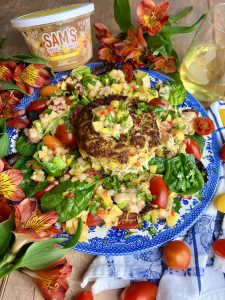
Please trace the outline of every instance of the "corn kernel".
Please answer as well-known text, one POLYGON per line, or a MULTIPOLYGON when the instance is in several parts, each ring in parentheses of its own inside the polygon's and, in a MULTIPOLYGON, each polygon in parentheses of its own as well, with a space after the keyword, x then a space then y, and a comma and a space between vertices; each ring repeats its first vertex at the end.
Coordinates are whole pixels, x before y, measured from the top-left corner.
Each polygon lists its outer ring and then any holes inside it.
POLYGON ((46 179, 48 182, 52 182, 56 179, 54 177, 49 175, 49 177, 48 175, 46 179))

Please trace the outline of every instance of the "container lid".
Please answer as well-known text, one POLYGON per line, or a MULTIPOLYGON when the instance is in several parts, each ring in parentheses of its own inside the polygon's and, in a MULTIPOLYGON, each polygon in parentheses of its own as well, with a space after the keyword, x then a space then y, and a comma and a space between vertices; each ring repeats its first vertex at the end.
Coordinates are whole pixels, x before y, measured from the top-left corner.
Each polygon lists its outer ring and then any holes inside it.
POLYGON ((47 24, 52 23, 54 23, 58 21, 62 21, 90 13, 94 11, 94 4, 92 3, 86 3, 84 4, 76 4, 63 6, 58 8, 54 8, 35 12, 21 16, 11 20, 11 23, 13 27, 17 28, 34 26, 47 24))

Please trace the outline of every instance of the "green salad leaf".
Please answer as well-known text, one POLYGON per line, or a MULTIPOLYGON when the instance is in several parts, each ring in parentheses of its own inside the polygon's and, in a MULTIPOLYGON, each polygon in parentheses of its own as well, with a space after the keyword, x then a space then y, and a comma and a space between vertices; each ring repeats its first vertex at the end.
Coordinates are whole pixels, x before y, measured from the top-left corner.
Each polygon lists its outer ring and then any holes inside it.
POLYGON ((8 155, 9 143, 9 138, 6 132, 6 120, 4 118, 0 118, 0 158, 2 158, 8 155))
POLYGON ((166 158, 162 157, 155 157, 151 159, 148 163, 149 166, 155 165, 157 166, 156 173, 159 174, 165 174, 166 166, 165 168, 166 162, 166 158))
POLYGON ((1 261, 6 253, 7 253, 12 236, 11 230, 12 232, 14 225, 14 219, 12 214, 8 219, 0 223, 0 230, 1 234, 0 243, 0 261, 1 261))
POLYGON ((175 80, 177 81, 163 82, 159 87, 159 96, 163 99, 170 103, 172 106, 176 106, 183 103, 185 99, 186 95, 186 91, 184 86, 181 80, 175 80))
POLYGON ((58 185, 52 190, 44 194, 41 199, 40 204, 41 210, 44 212, 51 210, 55 210, 58 213, 60 222, 65 222, 79 215, 82 211, 86 209, 91 198, 92 198, 95 185, 102 182, 102 180, 97 180, 91 183, 78 181, 72 182, 70 180, 66 180, 58 185))
POLYGON ((187 195, 187 196, 195 194, 201 190, 204 186, 204 179, 202 174, 197 167, 195 163, 195 160, 193 155, 179 153, 176 157, 168 159, 166 162, 166 172, 164 178, 167 185, 170 190, 179 194, 187 195))
POLYGON ((24 156, 31 156, 35 153, 37 146, 37 144, 28 143, 26 140, 25 136, 23 135, 19 137, 16 143, 16 148, 19 154, 23 155, 24 156))
POLYGON ((39 158, 38 153, 36 152, 33 157, 44 170, 50 175, 56 177, 60 177, 63 171, 67 166, 65 162, 59 157, 56 156, 48 162, 42 162, 39 158))

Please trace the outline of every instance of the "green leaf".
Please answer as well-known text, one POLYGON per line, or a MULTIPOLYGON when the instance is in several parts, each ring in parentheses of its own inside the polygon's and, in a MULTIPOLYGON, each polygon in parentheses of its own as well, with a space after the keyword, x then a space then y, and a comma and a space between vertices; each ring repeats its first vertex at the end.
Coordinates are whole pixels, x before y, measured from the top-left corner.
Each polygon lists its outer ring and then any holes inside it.
POLYGON ((120 28, 122 32, 127 32, 129 28, 133 26, 131 20, 131 18, 130 5, 128 0, 114 0, 114 16, 116 21, 120 28))
POLYGON ((32 197, 38 192, 45 188, 49 183, 48 181, 39 182, 37 185, 33 180, 33 185, 32 183, 33 188, 30 187, 29 191, 26 196, 27 197, 32 197))
POLYGON ((18 61, 27 62, 25 63, 41 64, 48 64, 48 61, 45 59, 39 57, 35 57, 30 55, 15 55, 11 57, 13 58, 11 59, 18 61))
POLYGON ((173 209, 175 212, 179 212, 180 208, 181 208, 181 204, 177 196, 176 198, 175 196, 173 204, 173 209))
POLYGON ((190 33, 196 30, 202 21, 206 16, 206 14, 203 14, 193 25, 189 26, 173 26, 167 25, 162 28, 161 33, 165 37, 173 36, 174 35, 181 34, 190 33))
POLYGON ((195 194, 201 190, 204 186, 204 179, 202 174, 197 167, 195 163, 195 160, 193 155, 184 154, 180 153, 177 157, 171 158, 166 161, 166 171, 164 179, 169 189, 170 190, 179 194, 185 195, 189 196, 195 194))
POLYGON ((166 163, 166 159, 163 157, 155 157, 151 159, 148 164, 150 166, 155 165, 157 166, 156 173, 159 174, 164 174, 166 169, 165 167, 166 163))
POLYGON ((14 169, 19 169, 19 170, 24 167, 27 161, 30 160, 30 157, 26 156, 22 156, 22 154, 16 161, 14 165, 13 166, 14 169))
POLYGON ((72 182, 68 180, 61 183, 52 190, 44 194, 41 199, 40 204, 41 210, 44 212, 51 210, 56 210, 59 216, 59 222, 65 222, 77 216, 81 212, 87 208, 89 202, 93 195, 93 191, 96 184, 97 184, 103 181, 99 180, 90 183, 86 182, 79 182, 81 181, 72 182), (65 193, 65 192, 71 193, 70 194, 69 200, 65 193))
POLYGON ((20 169, 22 171, 23 175, 23 179, 22 181, 19 185, 20 188, 22 189, 26 196, 29 194, 30 190, 34 189, 35 183, 31 178, 32 172, 33 172, 31 168, 25 166, 21 166, 20 169))
POLYGON ((16 143, 16 148, 19 154, 21 154, 21 155, 30 157, 35 153, 37 146, 37 144, 28 143, 26 140, 25 136, 23 135, 21 136, 20 136, 16 143))
POLYGON ((177 14, 173 16, 170 16, 169 19, 169 23, 171 24, 175 23, 186 16, 193 10, 193 6, 189 6, 185 8, 177 14))
POLYGON ((27 268, 33 270, 38 270, 47 268, 47 267, 55 262, 60 259, 69 252, 70 248, 66 249, 58 245, 58 243, 62 243, 67 241, 67 239, 65 238, 52 238, 47 240, 36 242, 35 242, 27 249, 25 253, 17 263, 16 265, 16 269, 21 268, 27 268))
POLYGON ((3 38, 0 38, 0 49, 3 49, 6 38, 5 37, 1 37, 3 38))
POLYGON ((7 263, 3 265, 0 265, 0 279, 5 277, 13 271, 15 270, 15 265, 10 263, 7 263))
POLYGON ((9 138, 6 132, 6 120, 4 118, 0 118, 0 158, 2 158, 8 155, 9 143, 9 138))
POLYGON ((171 105, 176 106, 183 103, 185 99, 186 95, 186 91, 183 84, 181 80, 176 80, 178 81, 163 82, 159 87, 159 96, 163 99, 171 104, 171 105))
POLYGON ((0 237, 1 235, 0 242, 0 260, 2 259, 7 252, 7 249, 8 251, 10 240, 11 242, 12 235, 11 231, 13 230, 14 223, 14 219, 12 214, 10 217, 10 218, 0 223, 0 237))
POLYGON ((38 153, 36 152, 33 157, 44 170, 50 175, 56 177, 60 177, 63 171, 67 166, 65 162, 60 157, 56 156, 48 162, 42 162, 39 158, 38 153))
POLYGON ((15 84, 12 81, 6 82, 2 80, 0 80, 0 89, 3 90, 15 90, 19 92, 28 96, 31 96, 22 90, 15 84))
POLYGON ((79 241, 82 231, 82 226, 83 228, 82 221, 79 217, 78 222, 78 226, 76 232, 73 236, 71 240, 64 246, 64 249, 70 249, 76 246, 76 245, 79 241))

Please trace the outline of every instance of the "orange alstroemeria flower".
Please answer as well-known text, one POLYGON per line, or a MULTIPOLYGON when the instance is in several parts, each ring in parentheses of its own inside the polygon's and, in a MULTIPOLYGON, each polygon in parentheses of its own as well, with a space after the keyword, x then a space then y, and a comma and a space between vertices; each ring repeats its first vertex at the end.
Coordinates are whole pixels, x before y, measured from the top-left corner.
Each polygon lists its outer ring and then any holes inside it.
POLYGON ((36 201, 33 201, 28 198, 23 200, 20 204, 14 206, 15 212, 15 229, 13 232, 16 238, 15 245, 14 243, 13 251, 16 252, 24 245, 27 243, 32 242, 43 240, 53 237, 62 231, 54 226, 58 219, 58 215, 55 211, 51 211, 41 214, 40 210, 38 209, 38 205, 36 201))
POLYGON ((1 198, 14 201, 18 201, 23 200, 25 196, 23 192, 18 186, 23 179, 23 174, 20 170, 12 169, 7 170, 3 171, 4 165, 4 164, 0 159, 0 198, 1 198))
POLYGON ((109 38, 112 37, 112 34, 108 28, 108 27, 101 23, 95 23, 94 25, 96 32, 97 30, 96 37, 100 42, 105 38, 109 38))
POLYGON ((49 83, 51 77, 48 71, 44 69, 45 65, 41 64, 29 64, 28 66, 21 64, 15 68, 15 71, 13 75, 13 79, 15 80, 18 87, 25 92, 31 95, 32 95, 34 88, 40 88, 49 83))
POLYGON ((159 4, 156 5, 153 0, 144 0, 139 3, 137 10, 138 24, 142 27, 143 31, 143 32, 147 32, 150 36, 153 36, 160 32, 161 28, 166 24, 167 24, 169 18, 168 14, 169 6, 169 2, 163 2, 159 4))
POLYGON ((32 271, 27 269, 21 269, 21 271, 29 276, 30 276, 41 292, 44 298, 44 299, 49 300, 55 299, 59 300, 63 300, 67 291, 69 287, 67 280, 67 279, 70 275, 72 271, 72 266, 68 263, 66 259, 62 259, 45 269, 36 271, 32 271))
POLYGON ((154 65, 152 69, 164 73, 173 73, 177 71, 177 67, 175 63, 176 63, 176 57, 172 56, 170 56, 166 59, 165 57, 161 56, 159 57, 155 57, 153 61, 154 65))

